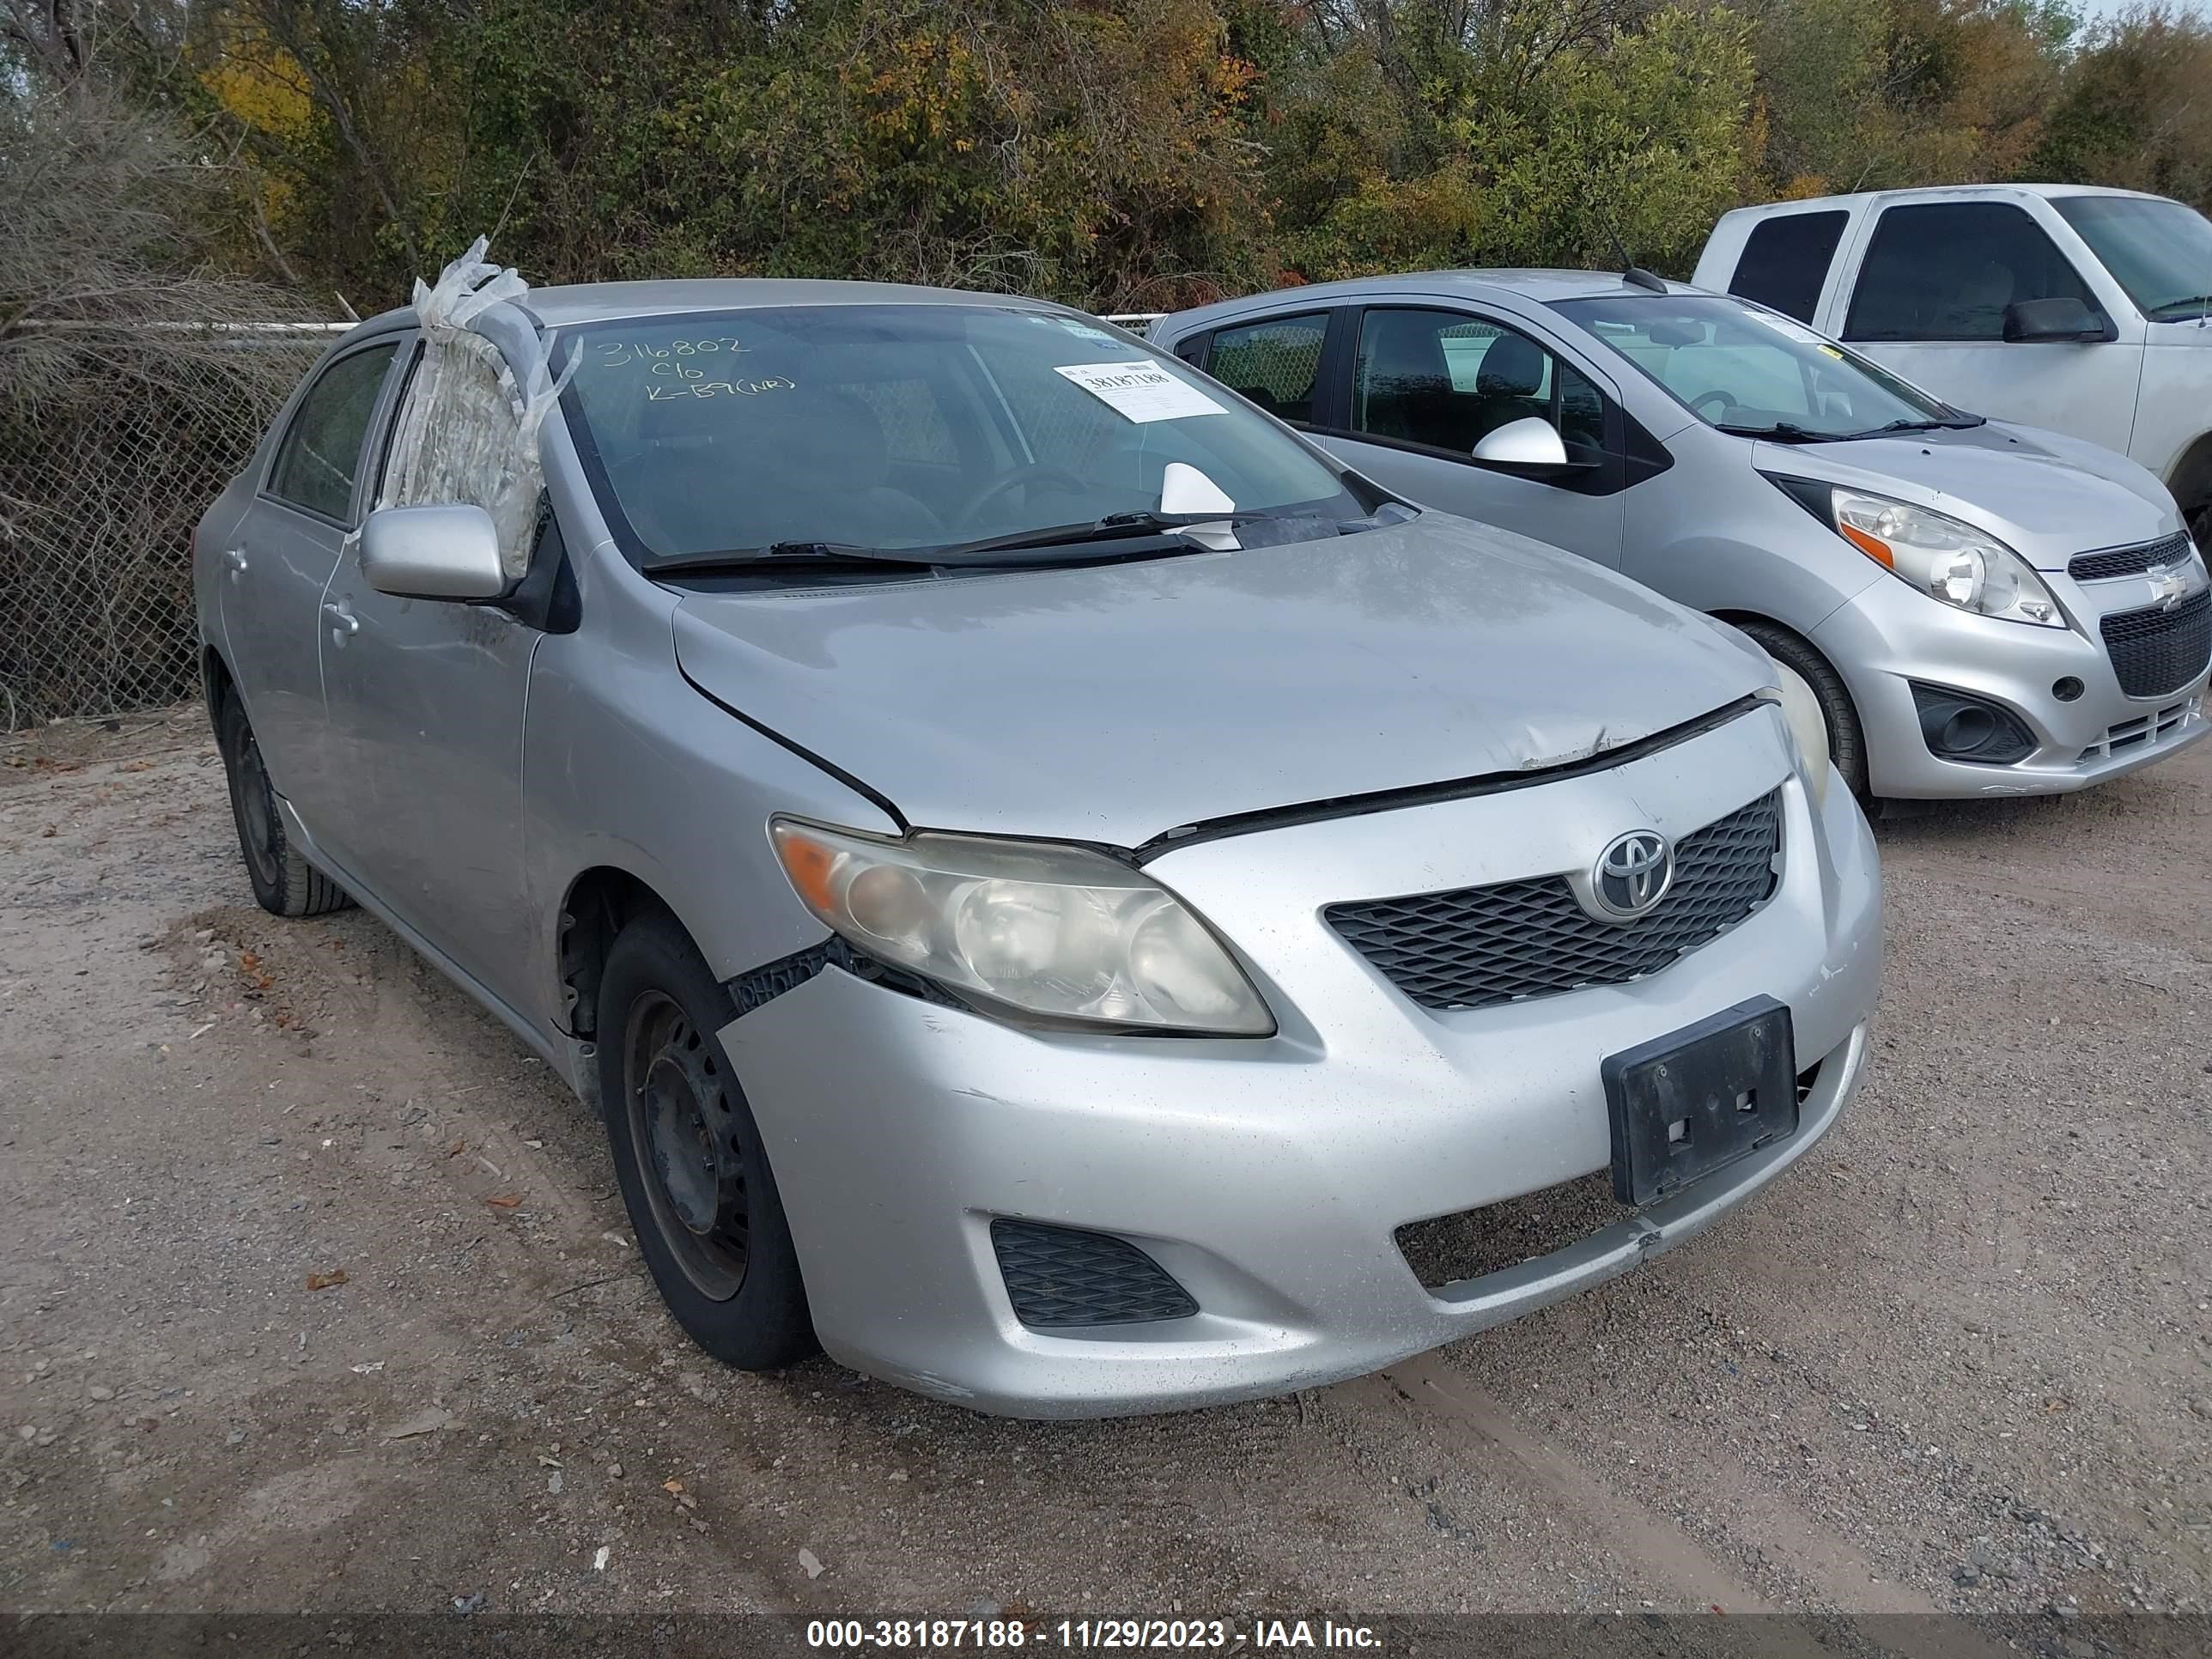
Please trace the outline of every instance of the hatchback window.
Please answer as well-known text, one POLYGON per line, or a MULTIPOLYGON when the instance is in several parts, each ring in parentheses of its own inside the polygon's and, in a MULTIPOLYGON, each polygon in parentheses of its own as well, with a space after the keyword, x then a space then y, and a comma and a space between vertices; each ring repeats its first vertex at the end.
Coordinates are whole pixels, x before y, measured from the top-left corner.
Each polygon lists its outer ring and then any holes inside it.
POLYGON ((1355 431, 1467 455, 1489 433, 1519 419, 1541 418, 1558 429, 1571 458, 1593 459, 1605 449, 1605 399, 1589 379, 1520 331, 1460 312, 1391 308, 1369 310, 1362 319, 1355 374, 1352 425, 1355 431))
POLYGON ((1223 328, 1215 333, 1206 367, 1210 374, 1267 412, 1291 422, 1310 422, 1315 419, 1316 392, 1327 330, 1327 312, 1270 319, 1255 324, 1223 328))
POLYGON ((1779 215, 1762 220, 1751 230, 1728 291, 1807 323, 1814 320, 1830 264, 1848 221, 1848 213, 1833 210, 1779 215))
POLYGON ((396 343, 368 347, 341 358, 328 368, 302 400, 282 441, 270 475, 268 491, 281 499, 336 521, 349 521, 361 455, 379 394, 397 349, 396 343))
POLYGON ((2051 205, 2089 246, 2147 317, 2154 321, 2195 320, 2212 311, 2212 222, 2198 211, 2172 200, 2087 195, 2055 198, 2051 205))
POLYGON ((808 542, 894 551, 927 549, 1164 509, 1170 465, 1194 473, 1240 513, 1356 519, 1367 510, 1321 460, 1272 422, 1224 398, 1196 372, 1114 330, 1075 317, 999 304, 780 307, 617 321, 573 330, 562 349, 577 368, 564 407, 619 539, 640 563, 808 542))
POLYGON ((1844 337, 1857 341, 2002 341, 2007 307, 2016 302, 2050 298, 2075 298, 2094 309, 2097 302, 2080 276, 2042 228, 2021 207, 2001 202, 1954 202, 1896 206, 1884 210, 1875 229, 1849 313, 1844 337))

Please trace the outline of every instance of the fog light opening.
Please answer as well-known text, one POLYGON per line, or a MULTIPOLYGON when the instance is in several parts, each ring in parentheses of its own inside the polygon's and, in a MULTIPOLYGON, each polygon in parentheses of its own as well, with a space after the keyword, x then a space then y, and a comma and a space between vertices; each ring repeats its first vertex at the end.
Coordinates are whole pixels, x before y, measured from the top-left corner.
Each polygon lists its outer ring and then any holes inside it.
POLYGON ((1923 738, 1931 754, 1944 760, 2002 765, 2022 760, 2035 751, 2035 738, 2018 716, 2001 705, 1972 694, 1915 683, 1911 687, 1923 738))
POLYGON ((2076 677, 2066 676, 2056 680, 2051 686, 2052 694, 2058 701, 2069 702, 2077 700, 2083 695, 2085 688, 2082 681, 2076 677))
POLYGON ((1995 721, 1990 711, 1983 708, 1968 707, 1960 708, 1945 722, 1936 745, 1943 752, 1957 755, 1971 754, 1981 749, 1996 732, 1995 721))

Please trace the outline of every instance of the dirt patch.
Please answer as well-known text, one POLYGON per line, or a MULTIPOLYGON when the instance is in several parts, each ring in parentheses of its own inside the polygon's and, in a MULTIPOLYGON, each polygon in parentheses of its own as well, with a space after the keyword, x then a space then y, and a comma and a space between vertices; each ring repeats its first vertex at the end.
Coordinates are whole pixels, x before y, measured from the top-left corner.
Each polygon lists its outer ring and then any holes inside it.
POLYGON ((196 710, 165 720, 54 729, 0 755, 0 1606, 11 1609, 360 1609, 535 1611, 1198 1611, 1759 1608, 2015 1615, 2057 1644, 2077 1612, 2204 1606, 2212 1579, 2212 886, 2197 876, 2212 823, 2212 750, 2076 800, 1927 814, 1883 825, 1893 957, 1870 1087, 1828 1145, 1740 1217, 1617 1283, 1390 1375, 1283 1401, 1127 1423, 1036 1425, 982 1420, 815 1362, 775 1378, 721 1370, 681 1339, 641 1276, 594 1121, 532 1056, 361 911, 283 923, 249 905, 216 759, 196 710))

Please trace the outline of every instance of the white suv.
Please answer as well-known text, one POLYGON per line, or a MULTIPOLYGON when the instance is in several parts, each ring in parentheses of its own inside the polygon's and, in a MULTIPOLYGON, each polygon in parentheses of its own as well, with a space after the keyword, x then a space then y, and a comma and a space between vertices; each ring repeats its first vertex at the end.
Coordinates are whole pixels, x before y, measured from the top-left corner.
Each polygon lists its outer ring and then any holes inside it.
POLYGON ((2058 185, 1942 187, 1832 197, 1740 210, 1722 217, 1698 261, 1694 283, 1753 300, 1814 326, 1962 408, 2090 440, 2128 454, 2166 483, 2203 546, 2212 544, 2212 222, 2179 202, 2133 192, 2058 185))

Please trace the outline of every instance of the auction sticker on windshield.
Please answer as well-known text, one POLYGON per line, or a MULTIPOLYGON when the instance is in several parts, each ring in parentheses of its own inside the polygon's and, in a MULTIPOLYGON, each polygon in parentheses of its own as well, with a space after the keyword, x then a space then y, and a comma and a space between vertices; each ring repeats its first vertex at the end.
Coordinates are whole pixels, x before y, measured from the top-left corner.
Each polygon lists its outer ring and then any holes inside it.
POLYGON ((1223 406, 1161 367, 1147 362, 1126 362, 1058 366, 1055 372, 1091 393, 1132 422, 1141 423, 1226 412, 1223 406))

